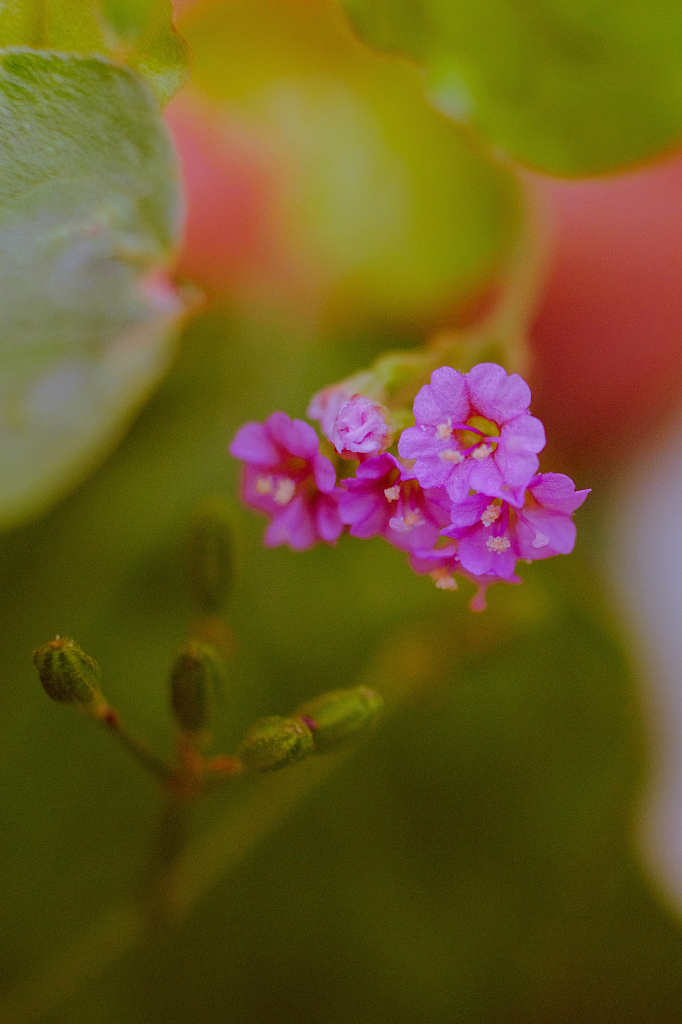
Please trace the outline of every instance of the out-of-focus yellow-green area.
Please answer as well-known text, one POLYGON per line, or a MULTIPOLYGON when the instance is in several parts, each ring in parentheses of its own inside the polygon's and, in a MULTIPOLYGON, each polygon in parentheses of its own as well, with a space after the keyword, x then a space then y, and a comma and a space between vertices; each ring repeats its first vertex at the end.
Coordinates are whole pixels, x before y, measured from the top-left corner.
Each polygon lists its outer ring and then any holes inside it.
MULTIPOLYGON (((42 518, 0 536, 2 623, 0 875, 3 879, 1 985, 8 990, 34 970, 53 1024, 412 1024, 421 1020, 443 1024, 676 1021, 682 1014, 682 934, 638 866, 629 836, 647 763, 636 684, 596 574, 598 497, 581 510, 576 553, 522 567, 523 585, 492 587, 486 613, 468 611, 469 589, 445 593, 411 571, 404 555, 380 541, 342 540, 301 554, 262 546, 263 519, 238 503, 238 468, 226 449, 238 426, 281 409, 301 418, 314 392, 366 366, 384 349, 421 343, 424 329, 456 319, 509 256, 518 222, 517 191, 512 174, 490 158, 486 142, 445 121, 420 99, 415 68, 361 48, 326 5, 222 2, 189 15, 186 32, 195 50, 194 90, 225 134, 213 141, 220 152, 239 130, 274 160, 274 186, 259 223, 273 228, 262 251, 281 262, 257 282, 233 259, 238 287, 227 287, 188 325, 175 366, 118 449, 90 479, 42 518), (385 683, 413 657, 422 683, 391 699, 376 732, 220 875, 180 925, 107 960, 92 924, 139 891, 162 802, 151 779, 83 715, 49 701, 37 681, 30 651, 56 634, 71 636, 100 664, 107 699, 160 754, 170 754, 173 732, 168 689, 169 665, 192 620, 185 561, 186 528, 197 502, 216 492, 230 501, 238 565, 227 615, 236 640, 226 691, 218 710, 212 750, 232 752, 255 719, 290 712, 323 691, 385 683), (80 934, 91 934, 74 956, 75 990, 59 994, 63 979, 39 966, 80 934), (311 291, 296 287, 283 303, 281 265, 296 260, 296 282, 310 266, 311 291), (365 672, 383 649, 376 681, 365 672)), ((208 801, 195 815, 197 840, 249 798, 246 779, 208 801)), ((259 829, 245 814, 234 832, 259 829)), ((286 769, 303 782, 309 764, 286 769)))
MULTIPOLYGON (((369 319, 393 322, 451 317, 487 291, 512 246, 519 221, 518 183, 506 167, 492 160, 481 142, 445 119, 426 104, 420 70, 405 60, 381 57, 354 38, 335 2, 294 3, 266 0, 256 9, 248 2, 211 3, 197 7, 182 25, 194 53, 192 82, 179 104, 191 103, 195 122, 204 118, 218 152, 240 151, 235 136, 260 151, 261 178, 269 178, 267 220, 262 229, 287 265, 288 289, 299 291, 338 320, 354 323, 369 319)), ((210 203, 207 194, 190 195, 190 203, 210 203)), ((262 275, 276 254, 264 252, 262 275)))
POLYGON ((471 125, 521 163, 552 174, 572 176, 605 172, 646 160, 678 144, 682 114, 682 77, 679 59, 682 42, 682 17, 672 0, 655 0, 647 6, 646 17, 636 0, 605 0, 601 3, 578 0, 542 0, 532 5, 496 0, 484 5, 472 0, 343 0, 343 5, 362 37, 382 50, 407 54, 419 61, 426 73, 425 86, 435 105, 449 116, 471 125))

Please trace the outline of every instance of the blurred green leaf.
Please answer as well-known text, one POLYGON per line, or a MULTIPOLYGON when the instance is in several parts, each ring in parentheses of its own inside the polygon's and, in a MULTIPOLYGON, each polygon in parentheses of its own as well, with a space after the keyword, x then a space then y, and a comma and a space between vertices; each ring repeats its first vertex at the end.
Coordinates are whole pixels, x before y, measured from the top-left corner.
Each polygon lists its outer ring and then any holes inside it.
POLYGON ((293 4, 277 0, 229 0, 199 5, 181 25, 194 55, 192 87, 182 97, 189 107, 182 115, 195 132, 203 126, 206 139, 228 158, 235 139, 249 139, 249 148, 263 154, 261 178, 268 182, 267 217, 268 245, 259 244, 259 274, 268 273, 268 260, 284 262, 286 277, 279 268, 279 290, 302 288, 307 301, 318 287, 339 319, 360 319, 366 314, 390 319, 455 316, 490 287, 514 242, 520 221, 518 185, 511 172, 472 144, 469 136, 434 112, 423 99, 420 73, 402 61, 385 59, 357 43, 332 3, 293 4))
POLYGON ((111 43, 111 57, 123 61, 139 73, 148 81, 160 103, 165 104, 184 85, 189 73, 190 52, 187 44, 175 31, 172 25, 172 6, 170 0, 102 0, 102 8, 107 27, 107 33, 114 29, 119 37, 116 44, 111 43))
POLYGON ((106 50, 103 27, 96 14, 97 4, 89 0, 8 0, 0 10, 0 48, 17 46, 46 49, 105 54, 106 50))
POLYGON ((676 0, 654 0, 644 8, 634 0, 539 0, 527 5, 504 0, 458 0, 342 0, 350 19, 363 38, 380 49, 411 55, 428 70, 427 91, 435 105, 455 120, 471 125, 520 162, 553 174, 572 175, 601 172, 650 159, 682 139, 682 10, 676 0))
POLYGON ((0 48, 17 47, 52 50, 81 55, 99 55, 133 68, 145 77, 160 103, 164 104, 177 92, 187 77, 189 61, 189 49, 172 27, 172 6, 170 0, 9 0, 0 6, 0 48))
POLYGON ((0 527, 36 513, 75 484, 115 443, 137 407, 167 368, 173 349, 174 327, 184 307, 164 273, 178 239, 181 209, 175 157, 157 105, 144 84, 134 73, 99 59, 21 49, 0 54, 0 283, 3 299, 0 309, 0 527))

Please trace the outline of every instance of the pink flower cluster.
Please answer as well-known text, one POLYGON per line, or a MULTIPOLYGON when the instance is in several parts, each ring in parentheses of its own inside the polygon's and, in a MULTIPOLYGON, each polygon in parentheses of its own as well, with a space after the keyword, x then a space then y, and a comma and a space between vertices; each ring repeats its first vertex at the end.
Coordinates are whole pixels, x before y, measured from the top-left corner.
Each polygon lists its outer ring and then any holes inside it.
POLYGON ((582 504, 590 490, 577 491, 570 478, 562 474, 540 474, 538 455, 546 443, 543 424, 529 413, 530 390, 520 376, 491 363, 482 363, 465 374, 444 366, 433 372, 430 384, 421 388, 414 402, 415 426, 402 431, 397 448, 399 458, 387 450, 393 442, 384 407, 361 395, 348 395, 343 388, 327 390, 314 398, 308 415, 321 420, 324 433, 342 458, 357 460, 356 475, 337 482, 333 463, 319 452, 319 440, 313 428, 278 411, 263 424, 249 422, 239 430, 229 450, 246 463, 241 492, 246 503, 272 518, 264 539, 267 545, 289 544, 295 550, 306 550, 319 540, 333 544, 347 525, 351 536, 362 538, 380 536, 409 554, 414 571, 431 574, 439 588, 457 589, 453 572, 475 581, 479 588, 471 606, 478 610, 485 608, 485 590, 493 581, 521 582, 515 573, 517 559, 530 561, 572 551, 577 533, 571 515, 582 504))

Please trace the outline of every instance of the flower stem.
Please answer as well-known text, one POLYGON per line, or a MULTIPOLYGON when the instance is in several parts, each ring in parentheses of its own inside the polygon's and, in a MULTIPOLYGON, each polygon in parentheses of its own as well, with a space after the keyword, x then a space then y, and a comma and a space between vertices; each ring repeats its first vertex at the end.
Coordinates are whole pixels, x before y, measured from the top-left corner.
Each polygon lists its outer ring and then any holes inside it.
POLYGON ((132 753, 141 764, 153 774, 166 786, 171 785, 175 776, 174 770, 161 759, 141 740, 129 731, 123 724, 118 713, 109 706, 96 716, 131 754, 132 753))

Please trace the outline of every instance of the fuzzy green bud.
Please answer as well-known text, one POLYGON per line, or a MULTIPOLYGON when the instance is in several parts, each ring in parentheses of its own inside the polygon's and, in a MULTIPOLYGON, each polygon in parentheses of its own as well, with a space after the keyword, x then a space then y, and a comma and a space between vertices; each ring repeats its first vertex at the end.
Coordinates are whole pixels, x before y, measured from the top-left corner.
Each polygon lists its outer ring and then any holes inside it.
POLYGON ((283 768, 295 763, 314 753, 315 749, 312 734, 306 723, 298 718, 285 718, 272 716, 258 721, 249 731, 237 752, 237 756, 247 771, 262 772, 283 768))
POLYGON ((189 640, 179 651, 171 669, 171 705, 177 721, 185 731, 195 733, 204 730, 209 724, 213 711, 216 693, 220 691, 224 685, 226 671, 224 661, 212 646, 189 640))
POLYGON ((58 636, 55 639, 38 647, 32 654, 33 661, 38 671, 40 681, 48 696, 57 701, 75 703, 86 706, 101 698, 99 669, 95 661, 88 655, 84 653, 72 639, 58 636))
POLYGON ((202 614, 211 615, 219 611, 224 604, 234 572, 234 559, 231 529, 226 508, 221 498, 207 498, 197 507, 188 533, 187 544, 190 577, 196 602, 202 614))
POLYGON ((342 746, 355 740, 363 732, 373 725, 383 707, 383 698, 373 690, 361 686, 353 689, 332 691, 322 695, 308 702, 298 709, 296 715, 308 724, 312 732, 316 752, 324 752, 342 746))

